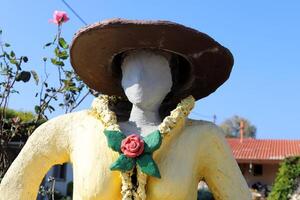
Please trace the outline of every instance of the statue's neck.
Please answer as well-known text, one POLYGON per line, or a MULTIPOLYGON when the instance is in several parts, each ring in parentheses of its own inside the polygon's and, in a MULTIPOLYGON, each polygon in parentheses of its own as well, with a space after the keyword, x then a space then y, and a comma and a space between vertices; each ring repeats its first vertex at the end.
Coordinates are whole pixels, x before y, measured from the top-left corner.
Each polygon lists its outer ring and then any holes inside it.
POLYGON ((129 121, 135 123, 137 127, 141 128, 145 126, 158 126, 161 122, 161 120, 159 114, 158 107, 153 109, 149 110, 142 109, 135 105, 133 105, 130 116, 129 121))

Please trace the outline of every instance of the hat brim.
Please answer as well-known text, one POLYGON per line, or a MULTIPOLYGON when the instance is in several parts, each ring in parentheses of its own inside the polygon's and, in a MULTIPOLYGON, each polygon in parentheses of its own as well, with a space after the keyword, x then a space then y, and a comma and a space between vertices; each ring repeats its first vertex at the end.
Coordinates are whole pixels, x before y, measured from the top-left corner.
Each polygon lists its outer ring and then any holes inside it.
POLYGON ((181 94, 182 98, 188 95, 193 95, 197 100, 207 96, 213 92, 228 79, 233 65, 233 57, 229 50, 218 43, 213 39, 207 35, 198 31, 173 22, 164 21, 127 20, 121 19, 112 19, 90 25, 78 31, 75 35, 70 48, 70 55, 71 63, 75 71, 86 84, 91 88, 102 93, 110 95, 124 96, 120 78, 113 75, 111 67, 115 56, 127 51, 137 49, 156 49, 170 52, 182 56, 190 63, 193 77, 193 81, 189 88, 181 94))

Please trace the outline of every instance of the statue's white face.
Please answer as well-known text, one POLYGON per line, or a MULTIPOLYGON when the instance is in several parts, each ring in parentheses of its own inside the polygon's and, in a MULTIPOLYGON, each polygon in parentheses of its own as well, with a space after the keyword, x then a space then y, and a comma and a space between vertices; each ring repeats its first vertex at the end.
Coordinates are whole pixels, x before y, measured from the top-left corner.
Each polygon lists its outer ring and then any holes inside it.
POLYGON ((130 102, 142 109, 151 111, 158 108, 165 97, 170 91, 172 86, 172 80, 171 71, 168 60, 164 56, 154 53, 150 51, 140 50, 142 51, 135 51, 126 56, 121 66, 122 72, 122 86, 124 90, 126 95, 130 102))

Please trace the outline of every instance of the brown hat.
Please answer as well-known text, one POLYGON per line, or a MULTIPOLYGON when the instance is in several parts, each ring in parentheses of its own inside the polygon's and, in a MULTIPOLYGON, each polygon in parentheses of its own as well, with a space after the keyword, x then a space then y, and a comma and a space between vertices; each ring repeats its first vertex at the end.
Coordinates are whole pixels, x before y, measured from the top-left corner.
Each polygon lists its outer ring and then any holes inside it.
POLYGON ((127 20, 121 19, 111 19, 90 25, 78 31, 75 36, 70 47, 71 63, 76 72, 87 85, 91 88, 102 93, 110 95, 125 96, 121 84, 121 76, 114 73, 113 67, 118 64, 119 59, 124 52, 137 49, 149 49, 165 51, 173 54, 177 59, 182 70, 190 71, 187 73, 181 73, 189 76, 188 87, 185 87, 175 96, 180 99, 192 94, 196 100, 205 97, 213 92, 228 79, 233 65, 233 57, 229 50, 218 43, 207 35, 198 31, 173 22, 165 21, 127 20))

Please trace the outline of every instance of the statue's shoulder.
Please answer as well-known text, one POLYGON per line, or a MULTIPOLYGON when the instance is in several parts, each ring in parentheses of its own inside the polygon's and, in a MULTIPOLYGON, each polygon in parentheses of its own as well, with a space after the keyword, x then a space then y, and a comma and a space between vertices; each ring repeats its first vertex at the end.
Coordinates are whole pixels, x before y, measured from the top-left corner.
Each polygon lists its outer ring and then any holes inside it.
POLYGON ((185 130, 196 136, 213 138, 211 137, 222 139, 223 141, 224 136, 223 132, 221 128, 215 124, 209 121, 199 120, 191 119, 187 119, 186 121, 185 130))
POLYGON ((96 124, 101 124, 101 122, 95 113, 88 109, 84 110, 83 110, 65 114, 60 115, 49 120, 40 126, 48 126, 65 127, 65 128, 76 125, 80 125, 82 126, 96 124))

